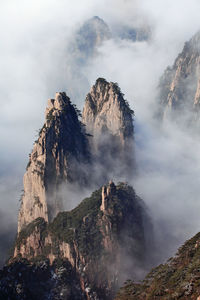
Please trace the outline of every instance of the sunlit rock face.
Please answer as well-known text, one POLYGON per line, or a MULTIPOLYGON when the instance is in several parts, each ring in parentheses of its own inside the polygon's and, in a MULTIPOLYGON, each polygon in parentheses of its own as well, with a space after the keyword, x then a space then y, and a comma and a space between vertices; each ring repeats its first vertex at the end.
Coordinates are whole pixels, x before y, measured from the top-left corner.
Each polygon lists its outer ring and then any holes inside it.
POLYGON ((116 83, 108 82, 103 78, 99 78, 91 89, 86 98, 82 116, 82 121, 86 126, 86 130, 91 136, 90 140, 91 150, 95 161, 106 167, 104 176, 110 178, 124 178, 130 180, 130 176, 133 175, 135 166, 134 161, 134 137, 133 116, 133 112, 130 108, 128 102, 124 100, 124 96, 116 83))
POLYGON ((25 225, 40 217, 46 221, 51 220, 62 207, 62 203, 58 191, 61 184, 66 181, 84 184, 87 179, 83 171, 83 168, 79 170, 80 164, 88 163, 89 159, 88 148, 88 144, 81 125, 78 119, 76 110, 65 93, 57 93, 55 99, 49 99, 46 111, 45 122, 39 133, 39 138, 35 141, 33 149, 29 159, 26 172, 24 176, 24 192, 22 196, 18 222, 18 232, 25 225))
POLYGON ((160 81, 159 88, 160 109, 159 114, 160 117, 170 119, 183 124, 194 123, 199 120, 200 92, 200 32, 196 33, 189 42, 186 42, 182 52, 177 57, 173 66, 167 68, 160 81))
POLYGON ((133 120, 132 116, 133 112, 126 101, 125 101, 118 85, 114 83, 109 83, 104 79, 98 79, 87 96, 83 112, 83 117, 82 122, 79 121, 80 111, 71 102, 65 93, 57 93, 54 99, 49 99, 47 108, 46 109, 44 126, 40 129, 38 138, 35 142, 29 160, 24 178, 24 191, 22 196, 18 222, 18 232, 25 225, 38 218, 43 218, 46 222, 51 221, 56 214, 63 209, 60 187, 65 185, 65 183, 77 184, 78 187, 95 186, 103 184, 111 178, 124 179, 129 179, 134 169, 133 133, 133 120))

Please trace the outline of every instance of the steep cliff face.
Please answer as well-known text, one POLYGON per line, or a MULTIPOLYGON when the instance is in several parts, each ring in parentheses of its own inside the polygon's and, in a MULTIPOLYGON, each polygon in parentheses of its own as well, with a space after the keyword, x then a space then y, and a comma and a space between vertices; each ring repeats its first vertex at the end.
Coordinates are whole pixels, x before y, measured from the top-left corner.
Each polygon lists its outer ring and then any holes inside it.
POLYGON ((38 139, 35 143, 28 163, 26 172, 24 176, 24 192, 22 196, 18 222, 18 232, 27 224, 38 218, 44 218, 48 223, 62 208, 62 199, 59 192, 61 185, 67 182, 78 184, 80 186, 86 186, 89 172, 93 174, 90 178, 90 185, 99 184, 103 184, 111 178, 124 179, 129 177, 134 168, 133 137, 133 120, 132 116, 133 112, 125 100, 117 84, 109 83, 103 79, 98 79, 87 96, 83 112, 83 121, 86 126, 86 130, 78 119, 80 113, 76 107, 71 104, 70 100, 65 93, 57 93, 55 99, 49 99, 46 111, 45 123, 39 133, 38 139))
POLYGON ((65 93, 57 93, 55 99, 48 100, 48 106, 46 110, 46 118, 45 123, 39 133, 38 139, 35 143, 31 154, 29 160, 24 178, 24 192, 22 196, 18 222, 18 231, 20 231, 23 227, 37 218, 41 217, 46 221, 51 220, 54 215, 62 208, 62 202, 59 198, 58 190, 61 183, 66 181, 73 182, 75 181, 83 185, 87 179, 79 165, 89 162, 89 156, 87 140, 78 118, 76 110, 65 93))
POLYGON ((16 291, 22 299, 38 299, 34 290, 24 277, 18 273, 25 274, 31 279, 41 292, 44 299, 68 299, 65 295, 70 295, 71 299, 112 299, 117 290, 127 277, 135 277, 149 267, 149 262, 145 254, 151 251, 151 237, 153 240, 153 232, 151 223, 143 201, 136 194, 133 188, 124 183, 115 184, 111 181, 84 200, 75 208, 71 211, 62 211, 62 200, 59 193, 60 187, 69 182, 77 187, 100 185, 110 178, 117 177, 121 179, 131 174, 134 164, 133 141, 133 113, 116 83, 108 83, 105 79, 99 78, 87 96, 83 112, 84 127, 78 119, 79 110, 70 101, 65 93, 57 93, 55 99, 50 99, 47 106, 45 123, 33 148, 24 178, 24 189, 19 216, 18 234, 14 249, 14 253, 0 280, 0 291, 6 295, 16 291), (58 262, 64 270, 61 277, 57 266, 58 262), (44 282, 40 283, 34 274, 38 273, 40 278, 44 277, 44 282))
POLYGON ((83 108, 82 120, 86 127, 86 131, 91 134, 90 143, 94 159, 97 162, 101 165, 105 165, 107 174, 101 175, 103 178, 107 176, 111 178, 113 177, 124 176, 130 180, 130 175, 134 170, 133 136, 134 132, 133 121, 133 112, 130 108, 128 102, 124 100, 123 95, 119 87, 116 83, 108 82, 104 78, 99 78, 91 89, 86 98, 84 109, 83 108))
POLYGON ((37 260, 44 260, 48 258, 51 264, 58 259, 67 260, 79 279, 80 286, 82 290, 86 295, 88 299, 111 299, 119 286, 128 276, 136 276, 139 267, 142 269, 146 267, 147 261, 145 255, 146 251, 145 224, 148 224, 148 228, 151 228, 151 224, 142 200, 137 196, 132 188, 126 184, 122 183, 116 186, 112 181, 110 183, 92 194, 91 198, 86 198, 80 205, 70 212, 62 212, 48 225, 44 219, 39 218, 28 225, 21 231, 17 238, 14 255, 15 258, 25 258, 33 262, 37 260))
POLYGON ((200 271, 199 267, 200 261, 200 233, 199 233, 186 242, 178 251, 175 257, 169 259, 167 263, 159 266, 151 271, 141 283, 135 283, 131 281, 127 281, 125 285, 119 292, 115 300, 142 300, 159 299, 168 300, 166 299, 199 300, 200 298, 200 271))
POLYGON ((190 41, 185 44, 183 51, 179 55, 175 61, 173 67, 168 67, 161 79, 159 87, 160 91, 160 116, 164 118, 172 118, 172 119, 176 116, 175 120, 192 121, 199 120, 200 89, 200 32, 198 32, 190 41))

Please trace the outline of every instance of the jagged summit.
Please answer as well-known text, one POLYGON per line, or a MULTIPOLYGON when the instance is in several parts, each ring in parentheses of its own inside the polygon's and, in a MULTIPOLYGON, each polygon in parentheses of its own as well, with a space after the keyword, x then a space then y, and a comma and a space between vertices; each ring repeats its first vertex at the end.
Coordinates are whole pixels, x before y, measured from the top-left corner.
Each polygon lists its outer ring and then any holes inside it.
POLYGON ((80 121, 78 120, 77 109, 72 105, 70 100, 65 93, 56 93, 55 99, 49 99, 45 117, 45 123, 39 133, 39 137, 35 143, 31 154, 29 160, 24 178, 24 193, 21 200, 21 206, 18 221, 18 230, 20 231, 22 227, 37 218, 42 217, 47 221, 53 217, 62 207, 62 200, 59 195, 59 188, 62 183, 67 181, 72 182, 85 183, 86 177, 79 168, 80 164, 89 162, 89 153, 87 140, 80 121))
POLYGON ((98 78, 95 83, 86 97, 85 105, 83 111, 83 121, 86 125, 87 130, 92 134, 95 132, 99 134, 104 132, 109 131, 114 135, 120 135, 124 138, 133 138, 133 112, 130 108, 126 100, 124 100, 123 95, 117 83, 108 82, 103 78, 98 78))
POLYGON ((189 42, 186 42, 182 52, 180 53, 175 61, 173 66, 167 68, 164 74, 161 78, 159 87, 160 95, 160 114, 161 118, 170 118, 176 121, 184 121, 181 123, 188 125, 187 121, 191 122, 199 121, 200 92, 200 31, 194 35, 189 42))
POLYGON ((110 178, 114 178, 125 175, 125 177, 130 179, 130 173, 133 172, 134 166, 134 160, 133 145, 134 137, 133 116, 134 112, 130 108, 128 103, 125 99, 117 83, 108 82, 103 78, 98 78, 86 97, 85 103, 82 115, 82 121, 86 126, 86 131, 93 136, 90 140, 93 155, 100 164, 105 164, 111 172, 108 179, 110 178))
POLYGON ((45 115, 46 119, 48 118, 48 115, 50 111, 51 111, 55 113, 57 111, 62 111, 66 105, 70 105, 71 103, 70 99, 66 94, 65 92, 57 92, 55 96, 55 99, 48 99, 48 102, 45 115))
POLYGON ((65 92, 56 93, 55 99, 49 99, 45 114, 45 121, 44 126, 40 129, 38 138, 35 142, 29 160, 24 178, 24 192, 22 196, 21 205, 18 222, 18 232, 25 225, 40 217, 47 221, 51 220, 62 208, 63 195, 61 196, 60 189, 61 185, 68 183, 76 183, 80 187, 82 186, 102 184, 119 174, 118 179, 122 179, 125 173, 128 177, 133 164, 133 126, 132 111, 116 83, 108 83, 105 79, 99 78, 87 96, 83 112, 83 121, 85 126, 79 121, 80 111, 71 103, 70 99, 65 92), (94 174, 91 179, 91 173, 94 174))

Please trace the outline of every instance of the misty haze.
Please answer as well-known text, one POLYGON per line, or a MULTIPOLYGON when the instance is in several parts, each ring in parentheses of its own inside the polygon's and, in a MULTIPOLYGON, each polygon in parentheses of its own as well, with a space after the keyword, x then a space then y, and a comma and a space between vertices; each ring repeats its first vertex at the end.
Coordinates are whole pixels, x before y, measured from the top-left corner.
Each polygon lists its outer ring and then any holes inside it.
POLYGON ((1 145, 0 156, 0 299, 52 299, 105 299, 109 300, 142 299, 200 299, 200 198, 200 138, 199 134, 200 116, 200 4, 198 0, 121 0, 97 1, 91 0, 75 1, 18 1, 1 1, 0 54, 1 117, 0 122, 1 145))

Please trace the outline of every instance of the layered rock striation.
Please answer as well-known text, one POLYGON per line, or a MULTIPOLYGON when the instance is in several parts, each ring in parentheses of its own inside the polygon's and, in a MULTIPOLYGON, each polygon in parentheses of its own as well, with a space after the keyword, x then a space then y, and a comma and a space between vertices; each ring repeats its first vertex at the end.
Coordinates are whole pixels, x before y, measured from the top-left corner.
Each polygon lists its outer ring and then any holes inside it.
POLYGON ((186 42, 182 52, 178 56, 175 61, 173 66, 167 68, 162 77, 160 81, 159 88, 160 109, 159 114, 161 118, 167 118, 174 119, 177 121, 184 121, 181 123, 186 123, 186 121, 199 121, 200 90, 200 32, 196 33, 189 42, 186 42))
POLYGON ((133 175, 135 166, 134 161, 134 137, 133 116, 134 112, 130 109, 129 105, 117 84, 112 82, 107 82, 104 78, 99 78, 91 89, 86 98, 82 116, 82 121, 86 126, 86 130, 91 136, 90 140, 91 150, 95 162, 105 166, 104 170, 105 174, 101 174, 102 178, 118 178, 124 176, 125 178, 130 180, 131 173, 133 175))
POLYGON ((58 193, 60 185, 64 182, 76 182, 83 185, 87 179, 86 174, 83 173, 84 168, 80 168, 81 164, 87 164, 89 160, 89 152, 87 139, 84 133, 84 130, 79 121, 75 107, 71 104, 70 100, 65 93, 57 93, 55 99, 49 99, 46 114, 45 123, 39 133, 39 137, 35 143, 31 154, 29 160, 24 178, 24 192, 22 196, 18 222, 18 229, 19 233, 23 227, 37 218, 42 218, 47 222, 52 219, 55 215, 62 207, 62 202, 58 193))

